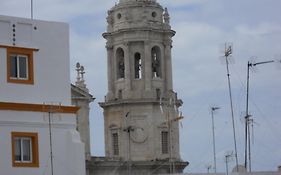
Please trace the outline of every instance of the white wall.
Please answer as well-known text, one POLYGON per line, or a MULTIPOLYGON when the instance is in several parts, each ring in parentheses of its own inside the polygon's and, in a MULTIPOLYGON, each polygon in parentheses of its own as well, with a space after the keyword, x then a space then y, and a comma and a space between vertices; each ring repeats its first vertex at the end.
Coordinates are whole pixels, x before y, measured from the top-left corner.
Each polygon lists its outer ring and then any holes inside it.
POLYGON ((15 24, 16 34, 16 46, 21 47, 30 47, 39 49, 39 51, 34 51, 34 56, 33 60, 34 64, 34 85, 28 85, 11 83, 7 83, 6 72, 7 72, 6 63, 6 49, 0 47, 0 101, 26 103, 34 103, 41 104, 45 102, 49 103, 52 102, 61 103, 65 105, 71 105, 70 97, 69 54, 69 33, 68 24, 55 22, 49 22, 11 17, 1 16, 0 14, 0 45, 7 45, 12 46, 12 25, 15 24))
MULTIPOLYGON (((5 111, 0 111, 1 120, 0 121, 0 166, 1 174, 6 175, 49 175, 51 170, 50 159, 50 148, 48 120, 48 114, 39 112, 27 112, 5 111), (12 167, 11 132, 34 132, 38 133, 39 151, 39 168, 30 168, 12 167)), ((52 132, 54 163, 54 173, 62 175, 85 175, 84 150, 84 144, 80 142, 79 132, 78 134, 75 129, 76 125, 75 114, 51 114, 52 122, 52 132)))
MULTIPOLYGON (((50 22, 3 16, 0 15, 0 45, 13 46, 13 33, 16 33, 16 47, 34 48, 40 50, 34 52, 33 62, 34 68, 34 84, 30 85, 25 84, 7 83, 7 67, 6 48, 0 48, 0 102, 25 103, 43 104, 44 103, 57 105, 60 103, 65 106, 71 106, 71 100, 69 62, 69 32, 68 25, 64 23, 50 22), (15 24, 16 32, 13 32, 13 24, 15 24)), ((49 117, 47 112, 29 112, 6 110, 1 109, 0 112, 0 175, 51 175, 51 170, 50 160, 49 117), (12 167, 12 151, 11 132, 33 132, 38 133, 39 153, 39 168, 17 167, 12 167)), ((79 134, 76 130, 76 114, 64 114, 56 113, 51 116, 52 122, 52 130, 54 169, 54 174, 65 175, 85 175, 85 168, 84 145, 81 141, 79 134)))

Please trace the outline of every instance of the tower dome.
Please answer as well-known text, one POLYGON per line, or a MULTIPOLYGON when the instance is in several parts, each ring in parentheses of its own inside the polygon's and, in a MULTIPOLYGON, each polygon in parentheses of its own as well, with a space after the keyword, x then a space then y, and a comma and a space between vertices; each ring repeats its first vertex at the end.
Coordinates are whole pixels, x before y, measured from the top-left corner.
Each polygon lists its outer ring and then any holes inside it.
POLYGON ((169 20, 169 15, 167 9, 165 9, 159 4, 154 0, 119 0, 121 1, 108 11, 108 15, 107 19, 108 25, 107 32, 115 32, 126 29, 140 28, 155 29, 170 29, 169 20))
POLYGON ((120 0, 120 3, 125 2, 134 2, 147 1, 145 2, 149 1, 152 2, 156 2, 156 0, 120 0))

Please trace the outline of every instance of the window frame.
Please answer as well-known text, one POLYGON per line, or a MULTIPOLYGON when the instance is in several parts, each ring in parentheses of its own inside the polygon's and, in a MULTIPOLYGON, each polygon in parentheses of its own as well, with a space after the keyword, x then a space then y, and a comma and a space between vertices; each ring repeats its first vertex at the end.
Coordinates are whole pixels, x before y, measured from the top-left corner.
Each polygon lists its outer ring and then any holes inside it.
POLYGON ((119 147, 119 136, 118 132, 113 132, 111 133, 112 139, 112 152, 113 156, 119 156, 120 152, 119 147))
MULTIPOLYGON (((10 83, 29 84, 34 84, 33 59, 33 49, 22 48, 12 47, 8 47, 7 50, 7 82, 10 83), (12 77, 11 74, 11 56, 16 56, 17 60, 17 64, 19 61, 19 57, 22 56, 26 57, 27 58, 27 62, 26 66, 27 66, 26 72, 27 74, 27 78, 20 78, 19 73, 19 72, 17 73, 17 77, 12 77)), ((19 70, 19 65, 17 65, 17 71, 20 71, 19 70)))
POLYGON ((161 133, 161 153, 165 155, 165 154, 169 154, 170 152, 170 145, 169 141, 170 143, 169 136, 169 132, 165 130, 162 130, 161 133))
MULTIPOLYGON (((12 156, 12 166, 15 167, 39 167, 39 163, 38 140, 38 133, 19 132, 12 132, 11 135, 12 156), (19 161, 15 159, 15 145, 16 141, 15 140, 19 137, 22 143, 22 139, 31 139, 30 152, 30 161, 24 161, 23 159, 19 161)), ((21 159, 23 156, 21 152, 21 154, 21 159)), ((22 150, 22 145, 21 148, 22 150)))

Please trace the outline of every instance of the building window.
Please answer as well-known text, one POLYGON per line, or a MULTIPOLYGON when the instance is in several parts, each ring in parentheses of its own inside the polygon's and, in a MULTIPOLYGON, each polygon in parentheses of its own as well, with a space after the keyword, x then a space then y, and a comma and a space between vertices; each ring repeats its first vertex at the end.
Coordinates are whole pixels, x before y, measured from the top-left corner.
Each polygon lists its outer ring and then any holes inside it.
POLYGON ((125 78, 124 77, 125 70, 124 57, 124 52, 122 48, 118 48, 116 52, 117 69, 117 79, 125 78))
POLYGON ((11 83, 34 84, 33 77, 33 50, 29 49, 19 48, 7 48, 7 81, 11 83))
POLYGON ((142 65, 141 54, 140 53, 136 53, 135 56, 135 78, 137 79, 141 79, 142 77, 142 65))
POLYGON ((118 133, 112 133, 112 142, 113 154, 114 156, 118 156, 119 154, 119 148, 118 137, 118 133))
POLYGON ((120 101, 123 97, 122 90, 118 90, 118 99, 120 99, 120 101))
POLYGON ((156 47, 153 47, 151 51, 152 61, 152 77, 158 78, 157 77, 161 78, 161 52, 159 47, 155 46, 156 47))
POLYGON ((38 150, 38 134, 36 133, 28 133, 16 132, 12 132, 11 136, 12 142, 12 165, 15 167, 39 167, 38 150))
POLYGON ((162 154, 168 154, 169 150, 169 138, 168 140, 169 135, 167 131, 162 131, 161 134, 161 140, 162 154))
POLYGON ((157 88, 156 91, 156 98, 159 99, 161 98, 161 90, 157 88))

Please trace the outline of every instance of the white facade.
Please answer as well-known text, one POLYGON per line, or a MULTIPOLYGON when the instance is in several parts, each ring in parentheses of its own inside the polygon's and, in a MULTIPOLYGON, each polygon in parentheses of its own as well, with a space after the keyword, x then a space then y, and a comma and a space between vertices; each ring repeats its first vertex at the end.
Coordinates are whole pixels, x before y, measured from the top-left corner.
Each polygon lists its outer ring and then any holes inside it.
POLYGON ((69 63, 69 36, 68 25, 63 23, 51 22, 18 18, 14 17, 0 16, 0 139, 0 166, 1 174, 6 175, 51 175, 52 173, 62 175, 85 175, 85 167, 84 144, 81 142, 79 133, 76 130, 76 113, 79 108, 71 106, 69 63), (26 55, 27 59, 23 59, 26 55))
POLYGON ((32 86, 28 85, 23 85, 11 83, 7 83, 6 74, 7 66, 6 51, 7 49, 0 47, 0 55, 1 59, 0 70, 0 101, 11 102, 20 102, 41 104, 45 102, 48 103, 52 102, 61 103, 65 105, 71 105, 70 90, 69 61, 69 36, 68 25, 63 23, 39 21, 40 20, 34 20, 0 16, 0 45, 9 46, 13 46, 13 34, 15 34, 15 46, 20 47, 39 49, 39 50, 33 52, 34 76, 34 83, 32 86), (14 24, 16 28, 13 28, 14 24))

